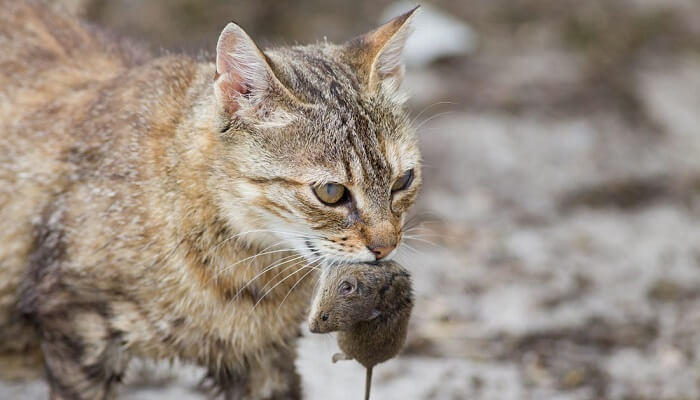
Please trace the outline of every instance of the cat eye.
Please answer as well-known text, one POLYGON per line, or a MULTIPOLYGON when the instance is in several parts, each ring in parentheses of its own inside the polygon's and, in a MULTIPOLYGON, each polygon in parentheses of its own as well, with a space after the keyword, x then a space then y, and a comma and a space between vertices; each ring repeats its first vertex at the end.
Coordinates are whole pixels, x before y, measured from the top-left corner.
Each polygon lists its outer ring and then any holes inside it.
POLYGON ((345 281, 343 282, 342 282, 339 288, 341 294, 349 294, 353 292, 354 290, 354 286, 349 282, 345 281))
POLYGON ((313 190, 318 199, 322 202, 327 205, 335 205, 339 203, 346 198, 346 194, 347 190, 343 185, 335 183, 328 183, 323 185, 313 187, 313 190))
POLYGON ((394 192, 407 189, 413 181, 414 174, 414 170, 410 169, 404 173, 401 177, 396 180, 391 189, 393 193, 394 192))

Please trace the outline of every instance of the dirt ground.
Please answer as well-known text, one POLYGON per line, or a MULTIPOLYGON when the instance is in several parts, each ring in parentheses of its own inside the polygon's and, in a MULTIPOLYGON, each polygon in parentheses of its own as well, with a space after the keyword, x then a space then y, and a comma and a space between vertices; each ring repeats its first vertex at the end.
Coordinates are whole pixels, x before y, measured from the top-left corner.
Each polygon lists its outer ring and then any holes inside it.
MULTIPOLYGON (((700 47, 700 2, 693 0, 437 0, 430 3, 470 26, 478 36, 475 50, 466 55, 439 58, 425 66, 409 66, 406 82, 412 96, 410 105, 423 146, 425 185, 415 212, 417 230, 397 258, 413 273, 417 298, 408 344, 402 356, 375 368, 374 399, 550 399, 681 400, 700 399, 700 47)), ((377 23, 388 1, 249 2, 176 0, 136 1, 65 0, 91 21, 158 47, 179 51, 213 48, 219 29, 232 18, 265 43, 290 43, 321 39, 338 40, 351 37, 377 23)), ((308 399, 361 399, 364 371, 356 364, 331 365, 334 337, 306 334, 301 343, 299 365, 308 399)), ((171 368, 135 365, 123 398, 135 400, 203 398, 196 388, 200 372, 188 365, 171 368)), ((46 398, 46 389, 42 382, 0 385, 0 399, 46 398)))

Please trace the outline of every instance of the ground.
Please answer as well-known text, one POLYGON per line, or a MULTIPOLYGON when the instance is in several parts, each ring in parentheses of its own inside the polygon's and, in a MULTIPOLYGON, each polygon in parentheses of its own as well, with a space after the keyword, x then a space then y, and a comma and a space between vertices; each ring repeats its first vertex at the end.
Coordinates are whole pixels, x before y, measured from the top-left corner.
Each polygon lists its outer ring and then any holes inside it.
MULTIPOLYGON (((700 50, 700 3, 693 0, 592 0, 584 2, 571 0, 438 0, 432 4, 468 24, 478 36, 477 48, 467 55, 440 59, 421 67, 409 65, 406 83, 412 94, 411 108, 423 145, 426 183, 415 212, 417 229, 398 258, 413 274, 417 299, 405 353, 375 369, 374 399, 569 399, 678 400, 700 399, 700 50)), ((291 10, 268 0, 254 6, 205 1, 214 4, 193 16, 185 32, 177 27, 193 10, 192 1, 153 1, 135 17, 134 1, 112 2, 69 1, 92 21, 172 49, 201 48, 213 40, 226 19, 235 19, 259 38, 288 42, 318 39, 327 31, 330 40, 350 37, 376 23, 386 2, 359 1, 353 8, 338 0, 324 2, 322 7, 305 0, 291 10), (155 25, 142 22, 161 12, 173 17, 155 25), (231 17, 219 20, 229 6, 231 17)), ((336 350, 334 337, 305 334, 301 344, 299 365, 308 399, 361 399, 365 371, 354 363, 331 365, 330 357, 336 350)), ((186 366, 167 367, 133 366, 124 399, 201 399, 196 387, 200 372, 186 366)), ((0 385, 0 398, 45 398, 45 385, 38 383, 0 385)))

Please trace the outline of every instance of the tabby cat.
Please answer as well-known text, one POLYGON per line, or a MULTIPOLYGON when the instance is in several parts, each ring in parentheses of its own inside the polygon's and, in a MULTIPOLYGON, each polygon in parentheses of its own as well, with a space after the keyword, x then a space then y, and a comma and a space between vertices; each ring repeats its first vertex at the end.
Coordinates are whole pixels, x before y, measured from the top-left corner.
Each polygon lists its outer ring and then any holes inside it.
POLYGON ((327 43, 260 50, 239 26, 229 22, 218 39, 214 63, 179 55, 154 57, 132 46, 118 43, 42 1, 0 0, 0 325, 0 371, 8 379, 44 369, 52 399, 111 399, 131 358, 176 359, 204 366, 218 391, 230 399, 301 399, 300 379, 295 369, 296 343, 318 270, 343 263, 388 261, 401 241, 406 211, 413 202, 421 182, 420 155, 409 119, 403 110, 401 53, 415 9, 368 33, 340 45, 327 43))

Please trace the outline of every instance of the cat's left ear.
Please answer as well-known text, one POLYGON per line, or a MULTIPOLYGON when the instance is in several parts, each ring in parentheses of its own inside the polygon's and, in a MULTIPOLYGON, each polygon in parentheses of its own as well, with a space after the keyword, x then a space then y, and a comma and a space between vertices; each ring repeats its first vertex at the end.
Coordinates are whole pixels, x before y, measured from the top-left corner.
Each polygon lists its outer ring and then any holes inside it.
POLYGON ((411 32, 411 21, 419 7, 418 6, 399 16, 370 32, 355 38, 345 44, 345 54, 349 63, 354 66, 370 92, 375 92, 385 87, 398 90, 404 74, 404 66, 402 60, 402 53, 406 42, 411 32))
POLYGON ((214 80, 215 94, 217 101, 224 112, 229 116, 245 108, 253 108, 260 105, 271 95, 279 95, 292 96, 286 88, 277 78, 268 63, 267 58, 242 28, 231 21, 224 29, 218 40, 216 50, 216 75, 214 80))

